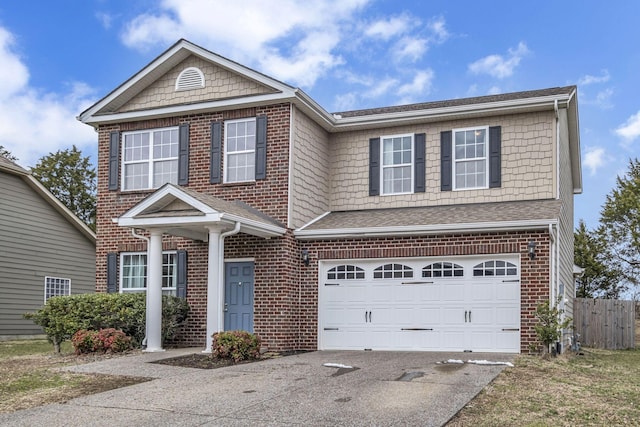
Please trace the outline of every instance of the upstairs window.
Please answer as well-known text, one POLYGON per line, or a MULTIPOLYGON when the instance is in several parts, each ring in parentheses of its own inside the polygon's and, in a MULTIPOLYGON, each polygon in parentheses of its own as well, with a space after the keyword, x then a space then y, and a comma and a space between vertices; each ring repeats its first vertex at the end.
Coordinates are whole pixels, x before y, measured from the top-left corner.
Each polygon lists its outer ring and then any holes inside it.
POLYGON ((256 147, 256 118, 236 120, 225 122, 224 171, 224 182, 229 183, 255 181, 256 147))
POLYGON ((381 138, 382 162, 382 194, 400 194, 413 192, 413 135, 399 135, 395 136, 386 136, 381 138))
POLYGON ((166 183, 176 184, 178 180, 178 162, 179 134, 178 127, 131 132, 125 133, 123 139, 123 190, 137 190, 158 188, 166 183))
POLYGON ((488 127, 483 127, 479 128, 454 129, 454 183, 455 189, 464 189, 487 188, 488 176, 488 127))

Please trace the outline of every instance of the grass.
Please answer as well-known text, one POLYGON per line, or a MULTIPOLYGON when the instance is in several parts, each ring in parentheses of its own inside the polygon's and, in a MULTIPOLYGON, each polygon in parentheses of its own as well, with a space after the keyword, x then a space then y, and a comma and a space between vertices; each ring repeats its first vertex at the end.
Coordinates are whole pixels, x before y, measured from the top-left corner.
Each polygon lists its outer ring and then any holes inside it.
POLYGON ((520 356, 516 358, 515 367, 506 369, 486 388, 448 423, 447 427, 470 426, 566 426, 637 425, 640 418, 640 346, 633 350, 614 350, 583 349, 581 355, 568 354, 546 360, 538 356, 520 356))
POLYGON ((73 354, 71 344, 67 342, 62 344, 61 354, 54 354, 52 345, 45 340, 0 341, 0 413, 4 413, 39 406, 50 403, 61 403, 73 398, 109 390, 145 381, 145 379, 137 378, 89 374, 79 374, 61 371, 56 368, 71 364, 86 363, 97 359, 93 357, 80 357, 73 354))

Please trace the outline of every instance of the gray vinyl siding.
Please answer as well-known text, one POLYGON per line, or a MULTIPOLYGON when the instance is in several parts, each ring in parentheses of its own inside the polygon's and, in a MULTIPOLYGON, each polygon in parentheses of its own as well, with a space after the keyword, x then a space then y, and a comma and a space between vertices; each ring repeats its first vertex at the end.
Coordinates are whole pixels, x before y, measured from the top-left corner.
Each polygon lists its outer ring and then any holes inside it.
POLYGON ((57 211, 19 176, 13 175, 0 171, 0 336, 41 334, 42 330, 32 322, 23 318, 23 313, 36 310, 44 305, 44 289, 46 276, 71 279, 71 294, 95 292, 95 245, 57 211))

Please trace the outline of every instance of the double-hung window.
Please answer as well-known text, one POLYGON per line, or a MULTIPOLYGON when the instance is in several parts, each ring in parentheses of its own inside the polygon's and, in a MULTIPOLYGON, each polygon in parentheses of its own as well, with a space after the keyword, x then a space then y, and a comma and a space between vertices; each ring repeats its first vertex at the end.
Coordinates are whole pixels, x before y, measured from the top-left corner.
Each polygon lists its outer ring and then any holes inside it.
POLYGON ((166 183, 176 184, 178 179, 178 162, 179 134, 178 127, 139 131, 124 133, 123 150, 123 190, 134 190, 158 188, 166 183))
POLYGON ((49 298, 56 296, 69 296, 71 288, 71 279, 67 278, 63 278, 51 277, 47 276, 45 279, 45 291, 44 300, 45 304, 49 298))
POLYGON ((488 164, 488 127, 453 129, 454 148, 453 150, 454 158, 454 189, 467 189, 488 188, 489 169, 488 164))
POLYGON ((400 194, 413 192, 413 135, 409 134, 405 135, 385 136, 381 137, 382 163, 382 194, 400 194))
MULTIPOLYGON (((120 276, 121 280, 120 288, 121 292, 142 292, 146 291, 147 283, 147 253, 121 253, 121 272, 120 276)), ((176 295, 177 279, 177 261, 175 252, 164 252, 162 256, 163 257, 162 272, 162 288, 163 294, 176 295)))
POLYGON ((238 120, 225 121, 224 172, 224 182, 228 183, 254 181, 255 177, 256 145, 256 119, 253 118, 238 120))

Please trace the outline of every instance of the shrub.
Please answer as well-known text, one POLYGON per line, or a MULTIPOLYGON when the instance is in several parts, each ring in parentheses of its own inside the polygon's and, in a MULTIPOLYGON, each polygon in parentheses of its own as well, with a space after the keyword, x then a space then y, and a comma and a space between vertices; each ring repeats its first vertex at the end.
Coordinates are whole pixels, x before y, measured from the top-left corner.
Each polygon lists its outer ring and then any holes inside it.
POLYGON ((534 328, 539 340, 543 345, 543 350, 548 351, 550 345, 561 339, 562 330, 568 328, 572 322, 572 318, 561 319, 564 310, 558 307, 558 303, 551 306, 549 301, 544 301, 537 306, 535 316, 538 321, 534 328))
MULTIPOLYGON (((50 342, 54 344, 55 351, 60 352, 60 343, 71 338, 78 330, 97 330, 111 328, 122 330, 127 336, 131 337, 135 345, 139 345, 145 336, 146 308, 146 299, 144 293, 114 294, 95 293, 50 298, 42 308, 35 312, 24 314, 25 318, 30 319, 43 328, 50 342)), ((163 341, 173 339, 180 325, 188 316, 189 306, 184 299, 171 296, 163 296, 162 325, 163 323, 162 335, 163 341)))
POLYGON ((127 351, 133 348, 132 339, 122 331, 112 328, 108 328, 97 331, 87 330, 79 330, 72 336, 72 341, 76 354, 83 354, 99 352, 102 353, 114 353, 127 351))
POLYGON ((257 359, 260 357, 260 350, 261 340, 257 335, 244 331, 237 330, 214 333, 213 337, 212 356, 227 359, 231 359, 236 363, 246 360, 257 359))

